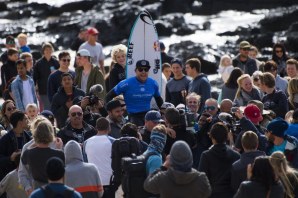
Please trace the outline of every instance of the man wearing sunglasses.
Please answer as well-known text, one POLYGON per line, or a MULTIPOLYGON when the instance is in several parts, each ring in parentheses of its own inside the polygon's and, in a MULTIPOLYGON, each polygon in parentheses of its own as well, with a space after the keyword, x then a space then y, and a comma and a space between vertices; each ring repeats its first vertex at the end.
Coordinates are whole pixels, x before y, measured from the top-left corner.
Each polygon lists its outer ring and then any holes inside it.
POLYGON ((83 112, 81 107, 77 105, 74 105, 70 107, 68 115, 69 117, 69 121, 64 128, 63 128, 58 132, 57 136, 61 138, 63 142, 64 146, 68 141, 72 140, 76 141, 81 144, 86 140, 91 137, 95 135, 97 133, 95 129, 90 125, 83 121, 83 112))
POLYGON ((70 73, 75 79, 75 73, 74 71, 69 69, 71 59, 70 56, 69 52, 65 51, 61 51, 58 56, 59 62, 59 69, 54 72, 49 76, 47 86, 47 93, 49 101, 52 102, 53 97, 54 95, 58 90, 58 89, 61 85, 61 81, 62 77, 61 77, 63 73, 70 73))
POLYGON ((234 67, 239 67, 245 74, 249 74, 251 76, 257 69, 257 65, 256 61, 248 56, 249 55, 249 51, 251 47, 250 43, 247 41, 241 41, 239 45, 239 54, 233 59, 233 63, 232 63, 234 67))
POLYGON ((118 95, 123 94, 129 117, 130 122, 134 123, 138 126, 144 126, 144 119, 145 115, 150 109, 150 103, 152 98, 154 97, 159 108, 160 108, 163 103, 163 100, 159 92, 158 83, 154 80, 152 78, 148 77, 150 68, 151 66, 147 60, 141 60, 137 61, 135 70, 136 76, 124 80, 119 83, 107 94, 106 99, 107 102, 113 98, 118 95))

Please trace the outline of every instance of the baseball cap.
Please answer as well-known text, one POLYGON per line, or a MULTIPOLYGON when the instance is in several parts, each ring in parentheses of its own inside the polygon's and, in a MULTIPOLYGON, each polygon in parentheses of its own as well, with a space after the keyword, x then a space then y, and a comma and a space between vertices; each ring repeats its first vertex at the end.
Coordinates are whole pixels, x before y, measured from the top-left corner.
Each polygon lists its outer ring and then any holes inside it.
POLYGON ((116 108, 121 107, 122 107, 121 102, 118 100, 111 100, 113 101, 109 101, 107 104, 106 108, 109 112, 110 111, 116 108))
POLYGON ((47 110, 43 110, 40 114, 46 118, 51 121, 54 120, 54 115, 51 111, 47 110))
POLYGON ((250 120, 254 123, 261 121, 263 118, 261 114, 261 112, 259 108, 255 105, 253 104, 249 104, 244 110, 244 115, 250 120))
POLYGON ((151 67, 149 61, 145 60, 139 60, 138 62, 137 60, 136 67, 149 67, 150 68, 151 67))
POLYGON ((288 129, 289 125, 286 121, 279 117, 274 119, 268 124, 267 129, 267 130, 272 132, 272 134, 278 137, 279 137, 283 138, 285 134, 285 131, 288 129))
POLYGON ((242 41, 241 43, 240 41, 239 47, 242 48, 250 48, 251 46, 249 42, 247 41, 242 41))
POLYGON ((91 35, 95 35, 99 34, 99 32, 96 28, 92 27, 91 27, 87 29, 87 33, 91 35))
POLYGON ((90 57, 91 56, 89 51, 85 49, 82 49, 77 52, 77 56, 81 56, 90 57))
POLYGON ((161 109, 166 109, 171 107, 174 108, 176 107, 171 103, 167 102, 164 102, 161 107, 161 109))
POLYGON ((145 120, 148 121, 150 121, 158 123, 164 121, 161 119, 161 115, 158 111, 154 110, 150 110, 152 111, 148 111, 145 116, 145 120))
POLYGON ((6 37, 6 44, 9 45, 15 45, 15 40, 13 36, 10 35, 6 37))

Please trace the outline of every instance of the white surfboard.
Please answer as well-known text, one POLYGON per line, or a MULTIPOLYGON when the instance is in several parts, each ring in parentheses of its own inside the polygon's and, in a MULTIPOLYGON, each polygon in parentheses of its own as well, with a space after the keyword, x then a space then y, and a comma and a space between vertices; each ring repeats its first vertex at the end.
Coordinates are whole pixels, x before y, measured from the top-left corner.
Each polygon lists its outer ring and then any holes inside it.
POLYGON ((150 14, 147 10, 143 10, 138 16, 131 30, 130 36, 128 42, 128 46, 126 65, 126 76, 127 78, 135 76, 135 65, 138 60, 144 59, 149 61, 151 67, 149 72, 149 76, 158 82, 159 86, 160 93, 162 94, 162 80, 161 61, 161 57, 160 46, 157 32, 154 23, 150 14))

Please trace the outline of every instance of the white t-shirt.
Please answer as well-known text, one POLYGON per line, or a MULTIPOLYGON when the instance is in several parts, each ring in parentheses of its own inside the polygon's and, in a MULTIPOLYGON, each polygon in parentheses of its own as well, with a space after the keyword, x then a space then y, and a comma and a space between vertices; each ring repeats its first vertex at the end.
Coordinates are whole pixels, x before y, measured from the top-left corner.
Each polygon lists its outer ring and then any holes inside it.
POLYGON ((99 171, 101 180, 103 185, 110 185, 110 179, 112 175, 111 161, 111 157, 112 143, 115 139, 109 136, 105 135, 96 135, 86 140, 85 145, 85 152, 87 156, 88 162, 91 163, 95 164, 99 171))
POLYGON ((81 49, 85 49, 89 51, 90 55, 91 55, 92 63, 98 66, 99 66, 99 62, 100 60, 104 60, 103 48, 101 44, 97 42, 95 46, 90 45, 88 42, 83 43, 80 47, 79 50, 81 49))
POLYGON ((30 84, 29 79, 26 80, 21 82, 23 82, 23 92, 22 101, 25 108, 26 108, 27 104, 34 103, 33 95, 32 90, 32 88, 30 84))

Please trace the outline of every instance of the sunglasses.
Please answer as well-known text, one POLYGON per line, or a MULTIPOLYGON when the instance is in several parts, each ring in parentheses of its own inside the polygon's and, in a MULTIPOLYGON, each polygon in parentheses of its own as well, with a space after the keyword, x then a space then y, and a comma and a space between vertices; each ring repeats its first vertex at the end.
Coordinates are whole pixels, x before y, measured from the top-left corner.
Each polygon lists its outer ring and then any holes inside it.
POLYGON ((240 48, 244 51, 249 51, 251 49, 249 48, 240 48))
POLYGON ((207 106, 207 105, 203 108, 208 111, 212 111, 216 109, 216 107, 214 106, 207 106))
POLYGON ((64 62, 70 62, 70 59, 60 59, 64 62))
POLYGON ((72 112, 70 115, 73 117, 77 116, 80 117, 83 115, 81 112, 72 112))
POLYGON ((282 53, 284 51, 280 50, 277 50, 274 52, 278 53, 282 53))
POLYGON ((9 107, 8 106, 7 111, 11 111, 16 110, 16 107, 9 107))
POLYGON ((142 71, 148 72, 150 68, 138 68, 136 69, 140 72, 144 72, 142 71))

